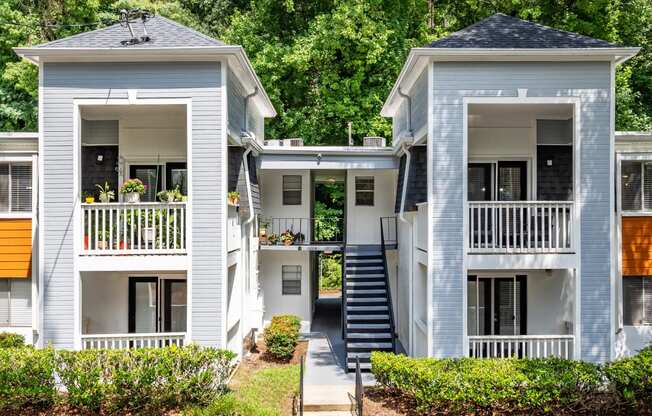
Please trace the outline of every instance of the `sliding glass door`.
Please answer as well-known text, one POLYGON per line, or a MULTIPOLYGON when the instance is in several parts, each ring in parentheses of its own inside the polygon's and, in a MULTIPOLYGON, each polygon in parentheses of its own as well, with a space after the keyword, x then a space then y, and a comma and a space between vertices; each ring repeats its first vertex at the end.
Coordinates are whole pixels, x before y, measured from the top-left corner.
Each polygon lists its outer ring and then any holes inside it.
POLYGON ((487 277, 469 276, 467 286, 467 325, 468 335, 525 335, 527 331, 526 323, 527 317, 526 276, 516 276, 508 278, 501 277, 497 278, 487 277))
POLYGON ((129 333, 182 332, 186 332, 187 314, 187 295, 186 280, 154 277, 129 277, 129 298, 128 325, 129 333))

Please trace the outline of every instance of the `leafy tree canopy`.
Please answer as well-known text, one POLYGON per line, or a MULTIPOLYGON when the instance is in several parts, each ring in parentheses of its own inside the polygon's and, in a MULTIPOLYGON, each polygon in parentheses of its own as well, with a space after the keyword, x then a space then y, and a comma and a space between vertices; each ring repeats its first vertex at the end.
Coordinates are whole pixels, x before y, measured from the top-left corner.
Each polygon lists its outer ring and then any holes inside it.
POLYGON ((648 0, 601 0, 579 1, 541 0, 433 0, 431 10, 428 0, 146 0, 3 0, 0 8, 0 130, 37 130, 37 68, 18 60, 10 48, 19 45, 32 45, 102 26, 115 20, 119 9, 137 6, 147 8, 229 43, 243 45, 279 114, 267 123, 267 136, 271 138, 302 137, 310 144, 345 144, 347 136, 346 124, 351 120, 356 141, 367 135, 391 136, 391 122, 378 114, 397 76, 411 47, 420 46, 497 12, 507 14, 629 46, 642 46, 641 53, 617 70, 617 130, 652 130, 652 3, 648 0))

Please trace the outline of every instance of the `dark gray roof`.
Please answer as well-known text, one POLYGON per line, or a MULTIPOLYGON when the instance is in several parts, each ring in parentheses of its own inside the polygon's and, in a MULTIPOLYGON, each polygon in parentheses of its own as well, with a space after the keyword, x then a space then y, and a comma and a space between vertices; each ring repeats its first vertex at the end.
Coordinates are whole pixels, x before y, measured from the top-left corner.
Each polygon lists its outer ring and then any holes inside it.
POLYGON ((434 48, 493 48, 516 49, 549 48, 607 48, 620 46, 606 41, 592 38, 575 33, 552 28, 506 15, 500 12, 481 21, 433 42, 428 46, 434 48))
MULTIPOLYGON (((179 47, 199 47, 224 46, 224 43, 161 16, 154 16, 146 22, 146 28, 151 41, 130 45, 123 45, 122 41, 128 41, 131 37, 128 28, 118 23, 104 28, 79 34, 47 43, 37 46, 39 48, 156 48, 179 47)), ((139 37, 143 35, 143 26, 140 20, 133 20, 132 25, 135 35, 139 37)))

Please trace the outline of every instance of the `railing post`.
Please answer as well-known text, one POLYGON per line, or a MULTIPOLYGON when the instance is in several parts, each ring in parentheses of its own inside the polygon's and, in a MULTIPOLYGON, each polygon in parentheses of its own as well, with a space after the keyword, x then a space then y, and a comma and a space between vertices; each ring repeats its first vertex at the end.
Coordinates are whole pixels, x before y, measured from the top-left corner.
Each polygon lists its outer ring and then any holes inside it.
POLYGON ((360 365, 359 357, 356 357, 356 369, 355 386, 355 390, 356 412, 357 416, 363 416, 364 387, 362 383, 362 379, 360 365))

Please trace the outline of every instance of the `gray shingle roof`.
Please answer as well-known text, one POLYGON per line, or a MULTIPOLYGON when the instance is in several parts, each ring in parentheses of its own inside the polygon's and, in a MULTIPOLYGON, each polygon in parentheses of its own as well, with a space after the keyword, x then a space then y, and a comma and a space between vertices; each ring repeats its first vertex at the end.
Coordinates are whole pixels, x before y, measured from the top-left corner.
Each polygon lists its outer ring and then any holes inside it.
POLYGON ((521 49, 544 48, 607 48, 620 46, 606 41, 592 38, 575 33, 556 29, 502 14, 498 13, 483 20, 431 43, 427 46, 434 48, 488 48, 521 49))
MULTIPOLYGON (((179 47, 199 47, 224 46, 224 43, 161 16, 155 16, 146 22, 146 28, 151 41, 132 45, 123 45, 122 42, 131 38, 128 28, 117 24, 100 29, 79 34, 47 43, 37 46, 39 48, 156 48, 179 47)), ((132 26, 135 35, 139 37, 143 35, 143 26, 140 20, 134 20, 132 26)))

